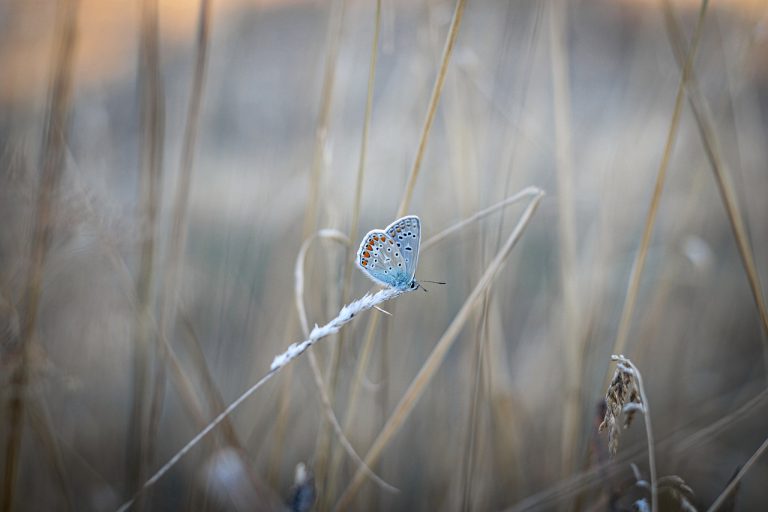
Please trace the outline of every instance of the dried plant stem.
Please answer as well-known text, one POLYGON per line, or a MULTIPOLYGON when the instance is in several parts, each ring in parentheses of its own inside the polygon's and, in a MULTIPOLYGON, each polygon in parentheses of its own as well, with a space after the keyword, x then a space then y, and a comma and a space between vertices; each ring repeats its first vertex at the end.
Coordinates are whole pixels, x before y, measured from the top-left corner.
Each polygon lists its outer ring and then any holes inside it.
POLYGON ((466 511, 472 510, 472 489, 477 453, 477 434, 479 419, 479 408, 484 399, 483 387, 486 368, 484 359, 488 350, 488 305, 490 300, 490 292, 486 290, 482 299, 481 312, 475 337, 478 341, 473 351, 473 380, 467 422, 466 437, 461 469, 462 481, 462 491, 461 510, 466 511))
POLYGON ((421 245, 420 252, 423 253, 450 236, 460 231, 469 225, 482 219, 495 212, 508 206, 516 203, 526 198, 532 198, 541 194, 541 190, 536 187, 531 186, 526 188, 510 197, 496 203, 491 206, 480 211, 461 221, 454 224, 425 240, 421 245))
POLYGON ((169 252, 166 264, 165 281, 163 291, 165 297, 161 320, 161 328, 166 335, 175 322, 175 309, 179 271, 181 267, 187 228, 187 215, 196 141, 199 130, 199 120, 207 65, 208 45, 210 26, 210 0, 201 0, 199 10, 195 65, 182 148, 181 160, 173 209, 169 252))
POLYGON ((331 10, 328 31, 328 52, 326 56, 319 114, 315 131, 315 136, 312 165, 310 173, 310 179, 309 194, 303 232, 306 239, 315 229, 318 213, 318 206, 321 182, 323 171, 324 154, 329 126, 336 72, 336 67, 346 9, 346 0, 336 0, 333 4, 331 10))
POLYGON ((52 467, 56 475, 57 482, 61 488, 62 493, 64 497, 67 511, 76 511, 75 502, 71 487, 68 482, 68 474, 53 424, 44 397, 39 396, 34 400, 30 400, 27 410, 27 416, 29 420, 31 429, 36 432, 40 439, 41 443, 46 449, 52 467))
MULTIPOLYGON (((641 278, 644 268, 652 233, 656 218, 673 148, 677 137, 686 85, 691 74, 703 27, 708 0, 703 0, 696 26, 694 31, 691 48, 686 57, 679 82, 674 103, 673 112, 668 131, 661 162, 658 170, 652 198, 646 218, 639 248, 632 266, 616 338, 611 352, 615 354, 623 353, 625 349, 639 288, 641 278)), ((608 373, 606 380, 611 377, 608 373)))
MULTIPOLYGON (((368 294, 361 298, 343 307, 337 317, 321 327, 315 326, 308 337, 302 342, 291 344, 285 352, 275 357, 268 372, 259 380, 229 405, 185 445, 167 462, 146 481, 132 498, 120 506, 117 511, 127 511, 140 495, 155 484, 160 479, 210 432, 225 419, 257 390, 281 370, 323 338, 336 333, 346 324, 350 322, 361 313, 371 309, 382 303, 400 296, 411 291, 386 288, 372 295, 368 294)), ((360 468, 358 472, 365 475, 364 469, 360 468)))
MULTIPOLYGON (((308 356, 315 384, 321 399, 321 404, 326 418, 332 427, 343 448, 356 463, 361 466, 364 472, 381 487, 390 492, 397 492, 397 489, 373 473, 364 463, 347 438, 333 410, 331 400, 325 386, 319 366, 314 352, 309 352, 308 356)), ((322 238, 334 240, 349 246, 350 242, 340 231, 326 229, 319 232, 314 236, 307 239, 302 245, 295 264, 295 301, 301 324, 304 337, 308 338, 310 333, 304 303, 304 264, 309 246, 315 239, 322 238)))
MULTIPOLYGON (((374 22, 374 32, 371 50, 365 108, 362 129, 360 151, 351 226, 350 229, 350 238, 353 239, 356 235, 359 223, 359 218, 364 179, 369 130, 372 112, 377 59, 381 24, 381 0, 376 0, 376 6, 374 22)), ((353 265, 348 265, 347 268, 351 269, 353 265)))
MULTIPOLYGON (((371 52, 366 100, 361 140, 361 144, 356 183, 352 219, 349 234, 350 239, 356 239, 359 222, 360 208, 362 198, 369 127, 372 112, 376 65, 378 50, 381 20, 381 0, 377 0, 374 23, 374 33, 371 52)), ((342 331, 336 344, 332 347, 331 366, 329 370, 329 393, 335 394, 339 368, 344 342, 344 332, 342 331)), ((355 265, 351 259, 344 266, 344 273, 342 289, 342 303, 346 303, 349 299, 351 278, 355 265)), ((328 474, 329 481, 326 486, 325 498, 332 492, 336 470, 333 460, 339 459, 334 455, 328 474)))
POLYGON ((43 272, 52 237, 53 221, 55 217, 56 197, 63 170, 68 121, 72 97, 73 65, 77 32, 78 0, 69 0, 60 4, 54 41, 55 49, 53 63, 54 67, 41 150, 40 176, 35 206, 34 220, 24 296, 18 349, 20 353, 17 367, 13 369, 10 381, 10 399, 4 416, 7 420, 3 480, 0 495, 0 511, 8 512, 13 508, 23 429, 23 423, 26 395, 29 377, 30 347, 35 342, 37 318, 42 289, 43 272))
MULTIPOLYGON (((636 448, 629 450, 624 450, 613 459, 602 463, 582 472, 571 476, 542 491, 527 497, 513 506, 506 508, 504 512, 521 512, 554 508, 557 502, 568 499, 592 485, 604 482, 606 478, 611 478, 626 470, 627 463, 641 454, 641 448, 636 448)), ((745 403, 732 413, 685 437, 681 437, 679 432, 669 436, 658 443, 660 449, 669 450, 676 454, 682 454, 687 452, 721 432, 728 426, 755 412, 762 403, 768 401, 768 388, 745 403)))
POLYGON ((575 211, 573 199, 573 185, 570 89, 568 49, 566 45, 567 31, 568 2, 553 1, 549 2, 549 31, 550 55, 553 90, 553 109, 554 113, 558 215, 558 247, 563 314, 561 326, 562 347, 566 359, 565 364, 567 390, 564 402, 564 419, 561 430, 561 475, 567 475, 572 471, 577 439, 579 439, 579 417, 581 405, 581 377, 583 369, 583 341, 578 320, 580 316, 575 267, 576 253, 576 238, 575 211))
POLYGON ((625 365, 632 369, 635 377, 639 394, 643 409, 643 417, 646 433, 648 448, 649 470, 651 483, 651 512, 658 512, 658 499, 657 478, 655 458, 655 448, 653 434, 651 424, 651 417, 649 404, 644 387, 642 376, 638 368, 627 358, 622 355, 613 355, 612 360, 625 365))
POLYGON ((417 179, 420 171, 421 165, 443 87, 448 67, 461 22, 466 1, 458 0, 455 8, 442 55, 440 68, 433 88, 420 138, 416 155, 398 210, 396 217, 404 216, 408 211, 417 179))
POLYGON ((735 476, 724 490, 711 506, 707 510, 707 512, 714 512, 720 508, 729 497, 744 476, 755 463, 768 449, 768 439, 767 437, 757 450, 748 460, 735 476))
MULTIPOLYGON (((327 50, 321 95, 321 102, 315 134, 312 164, 310 172, 309 195, 304 219, 303 238, 307 239, 316 229, 319 212, 319 201, 327 139, 333 102, 333 96, 336 74, 336 68, 347 5, 346 0, 334 0, 329 17, 327 50)), ((315 459, 315 477, 321 486, 325 478, 325 464, 329 447, 330 439, 327 427, 324 423, 318 433, 317 444, 317 451, 315 459)), ((288 403, 281 404, 281 410, 288 411, 288 403)), ((290 393, 285 392, 283 396, 285 400, 289 399, 290 393)))
MULTIPOLYGON (((165 267, 164 285, 161 294, 162 308, 158 333, 154 378, 154 385, 149 412, 149 427, 147 433, 146 460, 141 462, 139 482, 143 481, 146 469, 154 457, 154 444, 160 424, 166 389, 166 366, 170 359, 177 377, 177 382, 185 382, 180 377, 185 375, 170 347, 176 312, 178 276, 180 269, 186 232, 186 217, 195 144, 198 130, 199 116, 207 59, 210 10, 210 0, 201 0, 198 23, 197 54, 183 142, 180 168, 173 211, 169 250, 165 267)), ((151 11, 148 30, 147 69, 152 81, 150 86, 152 127, 151 151, 157 154, 157 161, 152 162, 152 181, 159 181, 162 163, 162 149, 153 146, 162 145, 164 124, 162 120, 164 115, 163 96, 160 74, 157 10, 157 3, 150 5, 151 11)), ((157 211, 150 214, 150 225, 153 235, 147 239, 150 258, 149 265, 153 265, 151 257, 157 211)), ((159 191, 152 207, 159 210, 159 191)), ((140 304, 149 307, 150 301, 147 296, 140 304)), ((148 286, 154 281, 148 276, 148 286)))
POLYGON ((164 379, 159 357, 162 350, 158 335, 153 336, 150 325, 152 316, 157 228, 161 194, 160 190, 163 153, 164 115, 164 100, 160 74, 158 10, 157 0, 143 0, 141 9, 140 86, 141 116, 141 154, 140 191, 142 238, 140 253, 139 272, 136 281, 137 308, 135 322, 135 339, 133 365, 133 392, 129 430, 126 449, 127 471, 127 486, 135 490, 143 481, 154 451, 154 438, 159 425, 160 407, 159 399, 164 393, 164 379), (151 388, 152 377, 150 373, 153 360, 155 364, 155 387, 151 388))
MULTIPOLYGON (((714 128, 715 124, 707 103, 698 86, 695 74, 691 69, 691 77, 685 84, 689 104, 698 128, 701 140, 712 169, 721 198, 723 202, 746 274, 751 293, 757 309, 763 331, 763 353, 766 370, 768 372, 768 310, 766 306, 744 219, 740 210, 731 179, 731 174, 723 159, 714 128)), ((669 37, 675 57, 680 65, 685 49, 685 43, 671 4, 665 0, 665 18, 669 37)), ((700 19, 709 1, 703 0, 700 19)), ((695 50, 697 40, 693 40, 691 52, 695 50)))
MULTIPOLYGON (((511 250, 519 239, 544 194, 541 190, 539 194, 533 198, 509 237, 487 268, 480 280, 455 317, 410 385, 366 455, 365 462, 369 466, 375 463, 381 455, 384 449, 401 427, 437 371, 480 298, 491 285, 511 250)), ((364 475, 359 469, 337 502, 335 509, 344 510, 351 506, 352 502, 364 479, 364 475)))

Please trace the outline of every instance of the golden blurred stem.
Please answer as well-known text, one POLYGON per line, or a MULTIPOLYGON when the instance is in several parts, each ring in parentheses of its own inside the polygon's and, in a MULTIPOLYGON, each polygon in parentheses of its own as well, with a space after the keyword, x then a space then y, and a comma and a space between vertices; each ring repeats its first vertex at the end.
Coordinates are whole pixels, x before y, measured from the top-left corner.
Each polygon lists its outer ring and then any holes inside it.
MULTIPOLYGON (((160 74, 158 12, 157 0, 144 0, 142 4, 140 63, 141 128, 142 146, 140 188, 142 238, 139 271, 136 283, 137 296, 136 327, 133 367, 134 371, 133 394, 127 450, 128 476, 127 482, 130 490, 136 490, 141 486, 152 458, 153 446, 153 435, 159 414, 156 407, 148 407, 148 392, 151 380, 149 372, 152 360, 152 337, 156 356, 161 352, 159 337, 152 335, 151 322, 153 301, 152 297, 155 269, 155 245, 160 196, 160 178, 162 165, 164 126, 164 100, 160 74)), ((159 396, 163 390, 155 389, 152 395, 159 396)), ((144 501, 140 501, 137 508, 142 510, 144 501)))
MULTIPOLYGON (((310 174, 309 194, 305 216, 303 232, 303 239, 306 240, 315 230, 317 224, 319 199, 324 163, 324 157, 329 127, 338 56, 346 9, 346 0, 336 0, 333 4, 331 10, 328 29, 328 51, 326 56, 321 97, 321 104, 316 127, 312 166, 310 174)), ((315 467, 315 477, 317 482, 323 484, 325 477, 325 467, 330 440, 330 434, 325 422, 318 433, 315 467)))
MULTIPOLYGON (((350 240, 356 240, 359 222, 360 209, 362 198, 368 138, 373 102, 373 98, 381 22, 381 0, 376 0, 376 5, 374 21, 374 31, 370 57, 366 102, 365 107, 361 139, 361 143, 351 225, 349 235, 350 240)), ((331 384, 328 389, 331 397, 335 394, 341 355, 344 343, 345 332, 343 330, 339 335, 338 343, 334 346, 333 353, 332 366, 330 370, 331 384)), ((341 449, 337 448, 333 453, 329 470, 325 496, 330 497, 336 489, 336 476, 341 458, 341 449)), ((352 272, 355 266, 355 262, 349 261, 344 266, 344 273, 342 295, 342 304, 346 304, 349 299, 352 272)), ((342 430, 346 432, 346 428, 342 430)))
POLYGON ((321 96, 321 104, 315 134, 312 165, 310 176, 309 194, 303 232, 305 239, 315 230, 318 213, 318 206, 321 180, 323 172, 323 162, 329 124, 336 75, 335 73, 346 8, 346 0, 337 0, 333 4, 329 22, 328 43, 328 51, 325 62, 324 75, 321 96))
POLYGON ((564 477, 572 472, 577 440, 580 436, 579 419, 581 402, 582 346, 583 337, 580 333, 578 300, 576 293, 576 269, 575 264, 576 244, 575 210, 573 202, 573 185, 570 89, 568 51, 565 41, 567 29, 568 1, 552 0, 549 5, 549 29, 551 72, 552 70, 557 181, 559 255, 560 277, 562 292, 562 310, 561 336, 565 360, 567 391, 564 401, 564 419, 561 432, 561 473, 564 477))
MULTIPOLYGON (((703 26, 708 0, 703 0, 693 37, 691 48, 688 54, 682 71, 677 90, 674 105, 673 112, 668 131, 661 162, 659 167, 652 197, 645 223, 640 245, 631 270, 617 334, 611 354, 622 354, 625 349, 643 270, 660 201, 672 152, 677 136, 686 84, 690 75, 703 26)), ((610 371, 606 376, 604 387, 607 387, 610 377, 610 371)))
POLYGON ((445 80, 446 74, 461 22, 465 5, 465 0, 457 0, 451 23, 443 51, 439 71, 433 88, 420 138, 415 160, 412 167, 396 217, 404 216, 408 211, 424 155, 426 146, 430 133, 445 80))
POLYGON ((208 44, 210 28, 210 0, 201 0, 199 10, 195 66, 185 128, 179 173, 173 207, 169 254, 166 266, 165 282, 163 292, 165 297, 161 321, 161 328, 166 335, 175 322, 175 310, 179 269, 181 265, 187 231, 187 217, 191 179, 197 137, 199 130, 199 120, 207 66, 208 44))
MULTIPOLYGON (((730 172, 723 160, 714 128, 715 124, 706 102, 698 87, 693 70, 690 69, 690 79, 685 84, 689 105, 693 113, 703 146, 713 171, 717 186, 727 214, 757 310, 762 327, 763 356, 767 375, 768 373, 768 314, 744 219, 739 208, 737 199, 730 176, 730 172)), ((665 0, 665 19, 676 59, 681 63, 685 45, 671 5, 668 0, 665 0)), ((702 4, 701 17, 707 4, 706 0, 702 4)), ((696 50, 694 45, 691 53, 696 50)))
POLYGON ((63 168, 67 135, 66 131, 71 103, 73 75, 73 64, 77 35, 78 0, 62 0, 58 6, 54 56, 54 70, 41 149, 41 171, 35 206, 35 213, 27 272, 18 350, 20 356, 18 365, 13 371, 10 381, 10 397, 6 415, 8 423, 5 446, 5 455, 2 488, 0 495, 0 511, 7 512, 13 508, 22 437, 27 384, 29 379, 30 348, 35 341, 37 320, 45 262, 51 241, 56 198, 63 168))
POLYGON ((720 508, 731 495, 736 487, 741 481, 744 476, 755 463, 768 449, 768 439, 767 437, 761 445, 742 467, 716 500, 707 510, 707 512, 715 512, 720 508))
MULTIPOLYGON (((364 460, 367 466, 371 467, 379 458, 385 448, 400 429, 413 410, 417 402, 436 373, 478 302, 485 292, 493 283, 494 279, 527 226, 543 195, 541 191, 533 198, 510 235, 486 269, 479 281, 416 375, 369 450, 364 460)), ((354 477, 340 497, 335 507, 336 510, 344 510, 349 508, 365 477, 364 473, 358 469, 354 477)))

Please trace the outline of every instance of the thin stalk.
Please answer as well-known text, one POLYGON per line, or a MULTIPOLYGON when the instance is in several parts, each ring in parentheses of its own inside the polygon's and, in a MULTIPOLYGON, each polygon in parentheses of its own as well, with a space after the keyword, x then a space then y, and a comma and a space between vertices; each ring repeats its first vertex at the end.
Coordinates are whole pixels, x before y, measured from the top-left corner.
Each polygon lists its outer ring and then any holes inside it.
MULTIPOLYGON (((412 382, 371 447, 364 460, 369 467, 377 461, 385 448, 402 426, 444 360, 449 350, 457 338, 467 320, 486 290, 490 287, 506 259, 527 226, 543 195, 541 190, 539 195, 533 198, 505 243, 489 265, 476 286, 438 342, 430 355, 412 382)), ((364 475, 359 469, 337 502, 335 509, 342 510, 349 508, 364 479, 364 475)))
POLYGON ((479 341, 474 348, 473 355, 474 376, 469 411, 464 453, 462 459, 462 501, 461 510, 468 511, 472 509, 472 486, 475 464, 479 409, 480 404, 483 399, 482 392, 482 384, 484 373, 484 357, 487 351, 488 341, 487 321, 488 313, 488 303, 490 299, 490 292, 486 291, 481 308, 481 317, 479 323, 479 331, 476 336, 479 341))
MULTIPOLYGON (((657 214, 674 145, 677 138, 686 83, 689 79, 702 31, 707 8, 708 0, 703 0, 694 32, 690 51, 688 53, 681 74, 676 94, 674 105, 661 162, 659 166, 650 205, 646 218, 640 245, 630 272, 629 281, 615 341, 612 350, 612 354, 619 354, 624 352, 634 311, 640 283, 657 214)), ((610 375, 609 373, 606 377, 606 386, 610 375)))
MULTIPOLYGON (((731 173, 723 159, 714 127, 715 123, 706 101, 699 89, 695 74, 691 70, 691 78, 685 85, 689 104, 693 113, 702 143, 711 166, 715 179, 736 243, 762 327, 763 354, 766 371, 768 373, 768 308, 765 303, 744 218, 740 210, 731 177, 731 173)), ((668 32, 678 65, 681 61, 681 53, 684 52, 685 44, 671 4, 665 0, 665 17, 668 32)), ((702 13, 706 6, 707 0, 702 2, 702 13)))
POLYGON ((638 368, 633 364, 631 360, 620 355, 615 355, 611 358, 619 363, 623 363, 631 368, 634 373, 642 405, 648 448, 648 453, 651 490, 651 512, 658 512, 658 498, 657 477, 655 457, 655 448, 653 434, 651 424, 651 417, 649 404, 646 393, 644 388, 642 376, 638 368))
MULTIPOLYGON (((284 368, 321 340, 339 332, 343 326, 349 323, 362 313, 411 291, 410 289, 403 290, 391 288, 386 288, 372 295, 368 294, 342 308, 336 317, 323 326, 315 326, 305 340, 290 345, 285 352, 275 357, 270 366, 270 370, 259 380, 238 397, 177 452, 147 480, 143 484, 133 497, 121 505, 117 510, 123 512, 129 509, 139 497, 156 483, 204 438, 261 387, 284 368)), ((366 475, 365 471, 362 467, 358 469, 359 474, 366 475)))
POLYGON ((568 2, 552 0, 549 6, 549 27, 550 57, 552 77, 555 136, 558 218, 559 262, 563 312, 561 326, 561 342, 566 359, 565 364, 567 391, 564 405, 564 419, 561 430, 561 474, 565 475, 571 472, 580 430, 581 380, 583 365, 581 344, 583 340, 577 320, 581 315, 576 287, 576 233, 573 188, 570 87, 568 50, 565 42, 567 30, 568 2))
MULTIPOLYGON (((557 502, 572 498, 576 494, 591 486, 600 484, 625 472, 628 463, 642 454, 645 446, 629 450, 624 450, 616 457, 582 472, 571 476, 556 483, 546 489, 529 496, 512 506, 505 509, 505 512, 521 512, 554 508, 557 502)), ((723 431, 729 426, 743 419, 753 413, 768 400, 768 390, 767 388, 741 406, 734 412, 686 436, 681 435, 689 429, 684 428, 680 431, 666 437, 658 443, 660 450, 667 451, 680 455, 688 452, 723 431)))
POLYGON ((30 349, 37 335, 37 321, 45 264, 53 235, 53 223, 56 215, 56 201, 64 163, 67 140, 67 130, 72 97, 73 63, 77 37, 78 0, 61 1, 58 9, 53 64, 54 68, 41 148, 40 176, 35 205, 34 220, 23 303, 18 350, 20 354, 18 365, 13 371, 10 380, 10 398, 5 415, 7 422, 3 479, 0 495, 0 511, 9 512, 13 507, 23 433, 23 422, 27 389, 29 378, 30 349))
POLYGON ((724 490, 707 510, 707 512, 714 512, 720 508, 729 497, 739 483, 747 472, 768 449, 768 439, 767 437, 757 450, 748 460, 735 476, 724 490))
POLYGON ((427 143, 443 88, 448 67, 463 15, 466 0, 457 0, 455 8, 442 55, 440 68, 433 88, 421 134, 415 159, 409 175, 396 217, 404 216, 408 211, 417 179, 419 174, 427 143))
MULTIPOLYGON (((150 370, 153 359, 157 366, 161 349, 158 336, 152 336, 150 322, 152 316, 157 223, 160 206, 160 179, 163 155, 164 115, 164 100, 160 74, 158 10, 157 0, 143 0, 142 7, 140 61, 142 155, 141 160, 140 189, 142 237, 139 273, 136 282, 136 293, 138 301, 136 315, 136 330, 134 352, 134 385, 127 450, 128 472, 128 486, 134 490, 141 485, 153 455, 155 434, 158 427, 159 417, 158 402, 147 395, 151 383, 150 370)), ((158 380, 157 385, 150 393, 156 398, 164 393, 164 381, 158 380)), ((156 373, 161 370, 155 367, 156 373)))
MULTIPOLYGON (((376 0, 376 6, 374 20, 374 31, 371 49, 366 99, 361 137, 360 150, 351 225, 349 235, 350 240, 356 239, 359 223, 360 210, 362 199, 366 157, 372 111, 376 70, 381 24, 381 0, 376 0)), ((344 331, 342 331, 332 353, 331 384, 330 389, 331 393, 335 394, 341 355, 344 345, 344 331)), ((340 461, 340 452, 337 448, 332 455, 326 489, 324 496, 328 497, 332 495, 336 486, 336 478, 340 461)), ((350 260, 345 263, 342 291, 342 303, 346 303, 349 299, 352 272, 355 266, 354 262, 350 260)))
MULTIPOLYGON (((341 232, 329 229, 319 231, 316 235, 305 240, 301 247, 295 263, 295 281, 294 298, 304 337, 308 339, 310 332, 304 302, 304 265, 307 252, 311 243, 318 238, 330 239, 349 246, 350 242, 341 232)), ((310 351, 308 356, 315 384, 321 399, 321 406, 327 420, 332 427, 342 447, 356 463, 360 466, 365 466, 349 441, 345 436, 342 428, 337 419, 333 410, 330 397, 326 389, 319 366, 314 352, 310 351)), ((397 492, 396 488, 385 482, 368 468, 362 468, 374 482, 384 489, 390 492, 397 492)))
MULTIPOLYGON (((316 127, 312 166, 310 173, 309 196, 304 220, 303 239, 307 239, 315 231, 317 223, 320 193, 326 147, 336 74, 336 68, 346 10, 346 0, 337 0, 333 3, 330 15, 328 30, 328 51, 326 56, 322 89, 321 94, 321 104, 316 127)), ((328 453, 330 446, 330 435, 327 424, 323 423, 318 434, 316 446, 315 475, 316 481, 322 488, 326 477, 328 453)))
POLYGON ((330 16, 328 32, 328 52, 326 56, 321 97, 321 104, 315 131, 315 136, 312 165, 310 175, 309 195, 304 223, 303 233, 305 238, 315 231, 318 213, 318 206, 323 170, 324 154, 329 126, 336 73, 336 68, 346 8, 346 0, 336 0, 333 4, 330 16))

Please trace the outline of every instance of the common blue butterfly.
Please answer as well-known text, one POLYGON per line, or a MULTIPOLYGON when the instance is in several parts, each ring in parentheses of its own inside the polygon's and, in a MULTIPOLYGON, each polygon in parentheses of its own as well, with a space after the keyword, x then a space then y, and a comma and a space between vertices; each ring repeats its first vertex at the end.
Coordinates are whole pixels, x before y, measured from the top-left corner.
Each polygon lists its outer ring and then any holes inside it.
POLYGON ((420 285, 414 278, 419 252, 421 234, 419 216, 409 215, 396 220, 383 230, 370 230, 363 239, 357 253, 356 262, 359 268, 372 280, 377 283, 400 290, 417 289, 420 285))

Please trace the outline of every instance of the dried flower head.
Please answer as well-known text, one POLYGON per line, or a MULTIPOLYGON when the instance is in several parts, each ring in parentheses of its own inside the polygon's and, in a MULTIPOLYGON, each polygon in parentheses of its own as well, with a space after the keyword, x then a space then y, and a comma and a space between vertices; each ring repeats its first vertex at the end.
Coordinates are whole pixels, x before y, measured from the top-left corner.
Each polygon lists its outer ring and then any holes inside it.
POLYGON ((609 440, 608 446, 611 456, 616 454, 621 430, 618 421, 623 412, 623 427, 628 428, 632 421, 636 412, 645 412, 639 388, 636 372, 630 361, 622 356, 612 356, 618 362, 614 375, 605 395, 606 410, 604 418, 599 427, 600 432, 608 428, 609 440))

